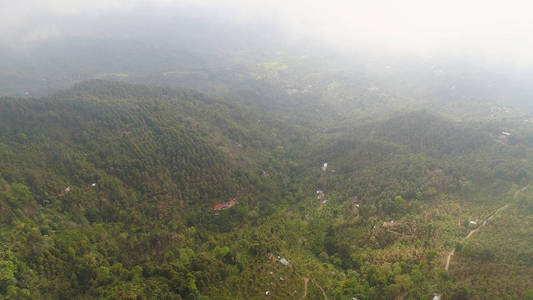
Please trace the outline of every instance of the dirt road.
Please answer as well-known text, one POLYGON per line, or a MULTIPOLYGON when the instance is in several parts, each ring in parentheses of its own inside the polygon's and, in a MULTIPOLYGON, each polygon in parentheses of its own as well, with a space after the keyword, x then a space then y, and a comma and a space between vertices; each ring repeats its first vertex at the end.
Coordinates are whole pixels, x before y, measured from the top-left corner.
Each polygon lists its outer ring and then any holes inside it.
MULTIPOLYGON (((487 222, 489 221, 496 216, 499 212, 508 208, 509 204, 507 204, 503 206, 494 211, 478 228, 471 230, 465 238, 463 238, 462 242, 466 241, 467 240, 474 234, 479 231, 482 227, 486 226, 487 222)), ((448 271, 452 256, 455 254, 455 247, 454 249, 450 251, 447 257, 446 265, 445 266, 445 270, 448 271)), ((528 186, 523 187, 515 192, 513 199, 514 201, 518 196, 518 195, 530 186, 531 185, 526 185, 528 186)))
POLYGON ((307 295, 308 284, 309 278, 305 277, 303 277, 304 283, 304 293, 302 297, 302 299, 305 299, 307 295))
POLYGON ((327 296, 324 290, 315 280, 311 279, 312 281, 315 285, 316 286, 320 289, 324 298, 324 300, 328 300, 327 296))

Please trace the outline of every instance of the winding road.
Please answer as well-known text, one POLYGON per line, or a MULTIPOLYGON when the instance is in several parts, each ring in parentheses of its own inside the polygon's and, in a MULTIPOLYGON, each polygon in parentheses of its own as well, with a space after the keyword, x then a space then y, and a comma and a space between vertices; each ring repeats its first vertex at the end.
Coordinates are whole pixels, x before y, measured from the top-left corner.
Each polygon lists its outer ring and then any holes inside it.
MULTIPOLYGON (((479 231, 482 227, 486 226, 487 222, 491 220, 493 218, 501 211, 506 209, 511 204, 507 204, 503 206, 494 211, 480 226, 475 229, 471 230, 466 237, 462 239, 462 243, 463 242, 467 240, 474 234, 479 231)), ((455 247, 454 249, 450 251, 447 257, 446 265, 445 266, 445 270, 448 271, 452 256, 455 254, 455 247)), ((518 196, 518 195, 530 186, 531 185, 526 185, 528 186, 523 187, 515 192, 513 199, 514 201, 518 196)))
POLYGON ((328 300, 327 296, 324 289, 314 280, 311 278, 312 281, 320 290, 321 291, 324 298, 324 300, 328 300))

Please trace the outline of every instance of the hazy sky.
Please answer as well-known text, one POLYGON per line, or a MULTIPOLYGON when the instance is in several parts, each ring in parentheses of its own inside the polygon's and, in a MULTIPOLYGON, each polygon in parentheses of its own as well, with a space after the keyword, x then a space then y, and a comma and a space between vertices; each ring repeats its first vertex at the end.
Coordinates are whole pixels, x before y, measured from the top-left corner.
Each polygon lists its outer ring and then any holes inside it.
POLYGON ((90 33, 92 29, 112 19, 119 19, 130 14, 162 15, 171 16, 173 11, 187 11, 193 15, 198 12, 215 14, 229 23, 245 24, 259 18, 271 19, 289 35, 297 38, 306 37, 324 40, 339 48, 348 49, 382 49, 428 55, 436 52, 487 57, 497 60, 512 60, 522 62, 533 62, 533 5, 525 1, 450 0, 442 1, 420 0, 385 1, 378 0, 360 1, 273 0, 257 1, 217 1, 197 0, 191 1, 153 0, 0 0, 1 35, 0 42, 6 45, 32 42, 68 34, 74 35, 90 33))

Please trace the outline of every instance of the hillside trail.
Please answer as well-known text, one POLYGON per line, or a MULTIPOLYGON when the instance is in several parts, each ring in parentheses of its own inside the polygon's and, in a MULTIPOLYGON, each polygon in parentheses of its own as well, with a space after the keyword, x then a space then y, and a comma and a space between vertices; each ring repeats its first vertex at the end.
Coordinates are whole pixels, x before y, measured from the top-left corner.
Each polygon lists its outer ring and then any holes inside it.
POLYGON ((311 278, 312 281, 315 285, 316 286, 320 289, 324 298, 324 300, 328 300, 327 296, 324 290, 316 281, 311 278))
POLYGON ((303 277, 304 283, 304 293, 302 297, 302 299, 305 299, 307 295, 308 285, 309 278, 305 277, 303 277))
MULTIPOLYGON (((511 204, 507 204, 495 210, 486 220, 484 220, 483 222, 480 226, 475 229, 471 230, 465 238, 463 238, 462 242, 466 241, 467 240, 474 234, 479 231, 482 227, 486 226, 487 222, 494 218, 499 212, 506 209, 511 204)), ((445 270, 448 271, 452 256, 455 254, 455 247, 454 249, 450 251, 447 257, 446 265, 445 266, 445 270)), ((528 188, 531 184, 526 185, 528 186, 523 187, 515 192, 513 199, 514 201, 518 196, 519 194, 528 188)))

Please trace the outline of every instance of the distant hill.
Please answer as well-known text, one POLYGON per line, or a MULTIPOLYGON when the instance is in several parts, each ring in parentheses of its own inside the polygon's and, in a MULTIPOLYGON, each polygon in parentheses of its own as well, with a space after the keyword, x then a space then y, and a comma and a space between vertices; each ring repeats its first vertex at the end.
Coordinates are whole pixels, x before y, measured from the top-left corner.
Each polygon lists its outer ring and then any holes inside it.
POLYGON ((259 158, 262 147, 272 147, 268 139, 254 139, 250 136, 261 136, 262 132, 256 118, 235 106, 209 98, 197 92, 172 90, 101 81, 91 81, 78 84, 72 89, 44 99, 18 99, 4 98, 0 100, 0 125, 3 151, 2 174, 5 178, 27 178, 32 171, 39 184, 30 188, 40 190, 52 180, 63 185, 84 186, 106 176, 118 179, 120 183, 139 193, 138 197, 162 196, 167 199, 177 199, 190 203, 208 203, 217 198, 233 197, 246 187, 242 179, 257 171, 258 163, 250 158, 259 158))
POLYGON ((468 153, 493 143, 488 135, 481 130, 476 130, 471 125, 458 123, 444 118, 434 113, 427 111, 417 111, 396 116, 381 123, 365 128, 370 132, 369 134, 378 139, 390 141, 402 145, 407 146, 411 151, 424 152, 435 155, 455 154, 468 153))

